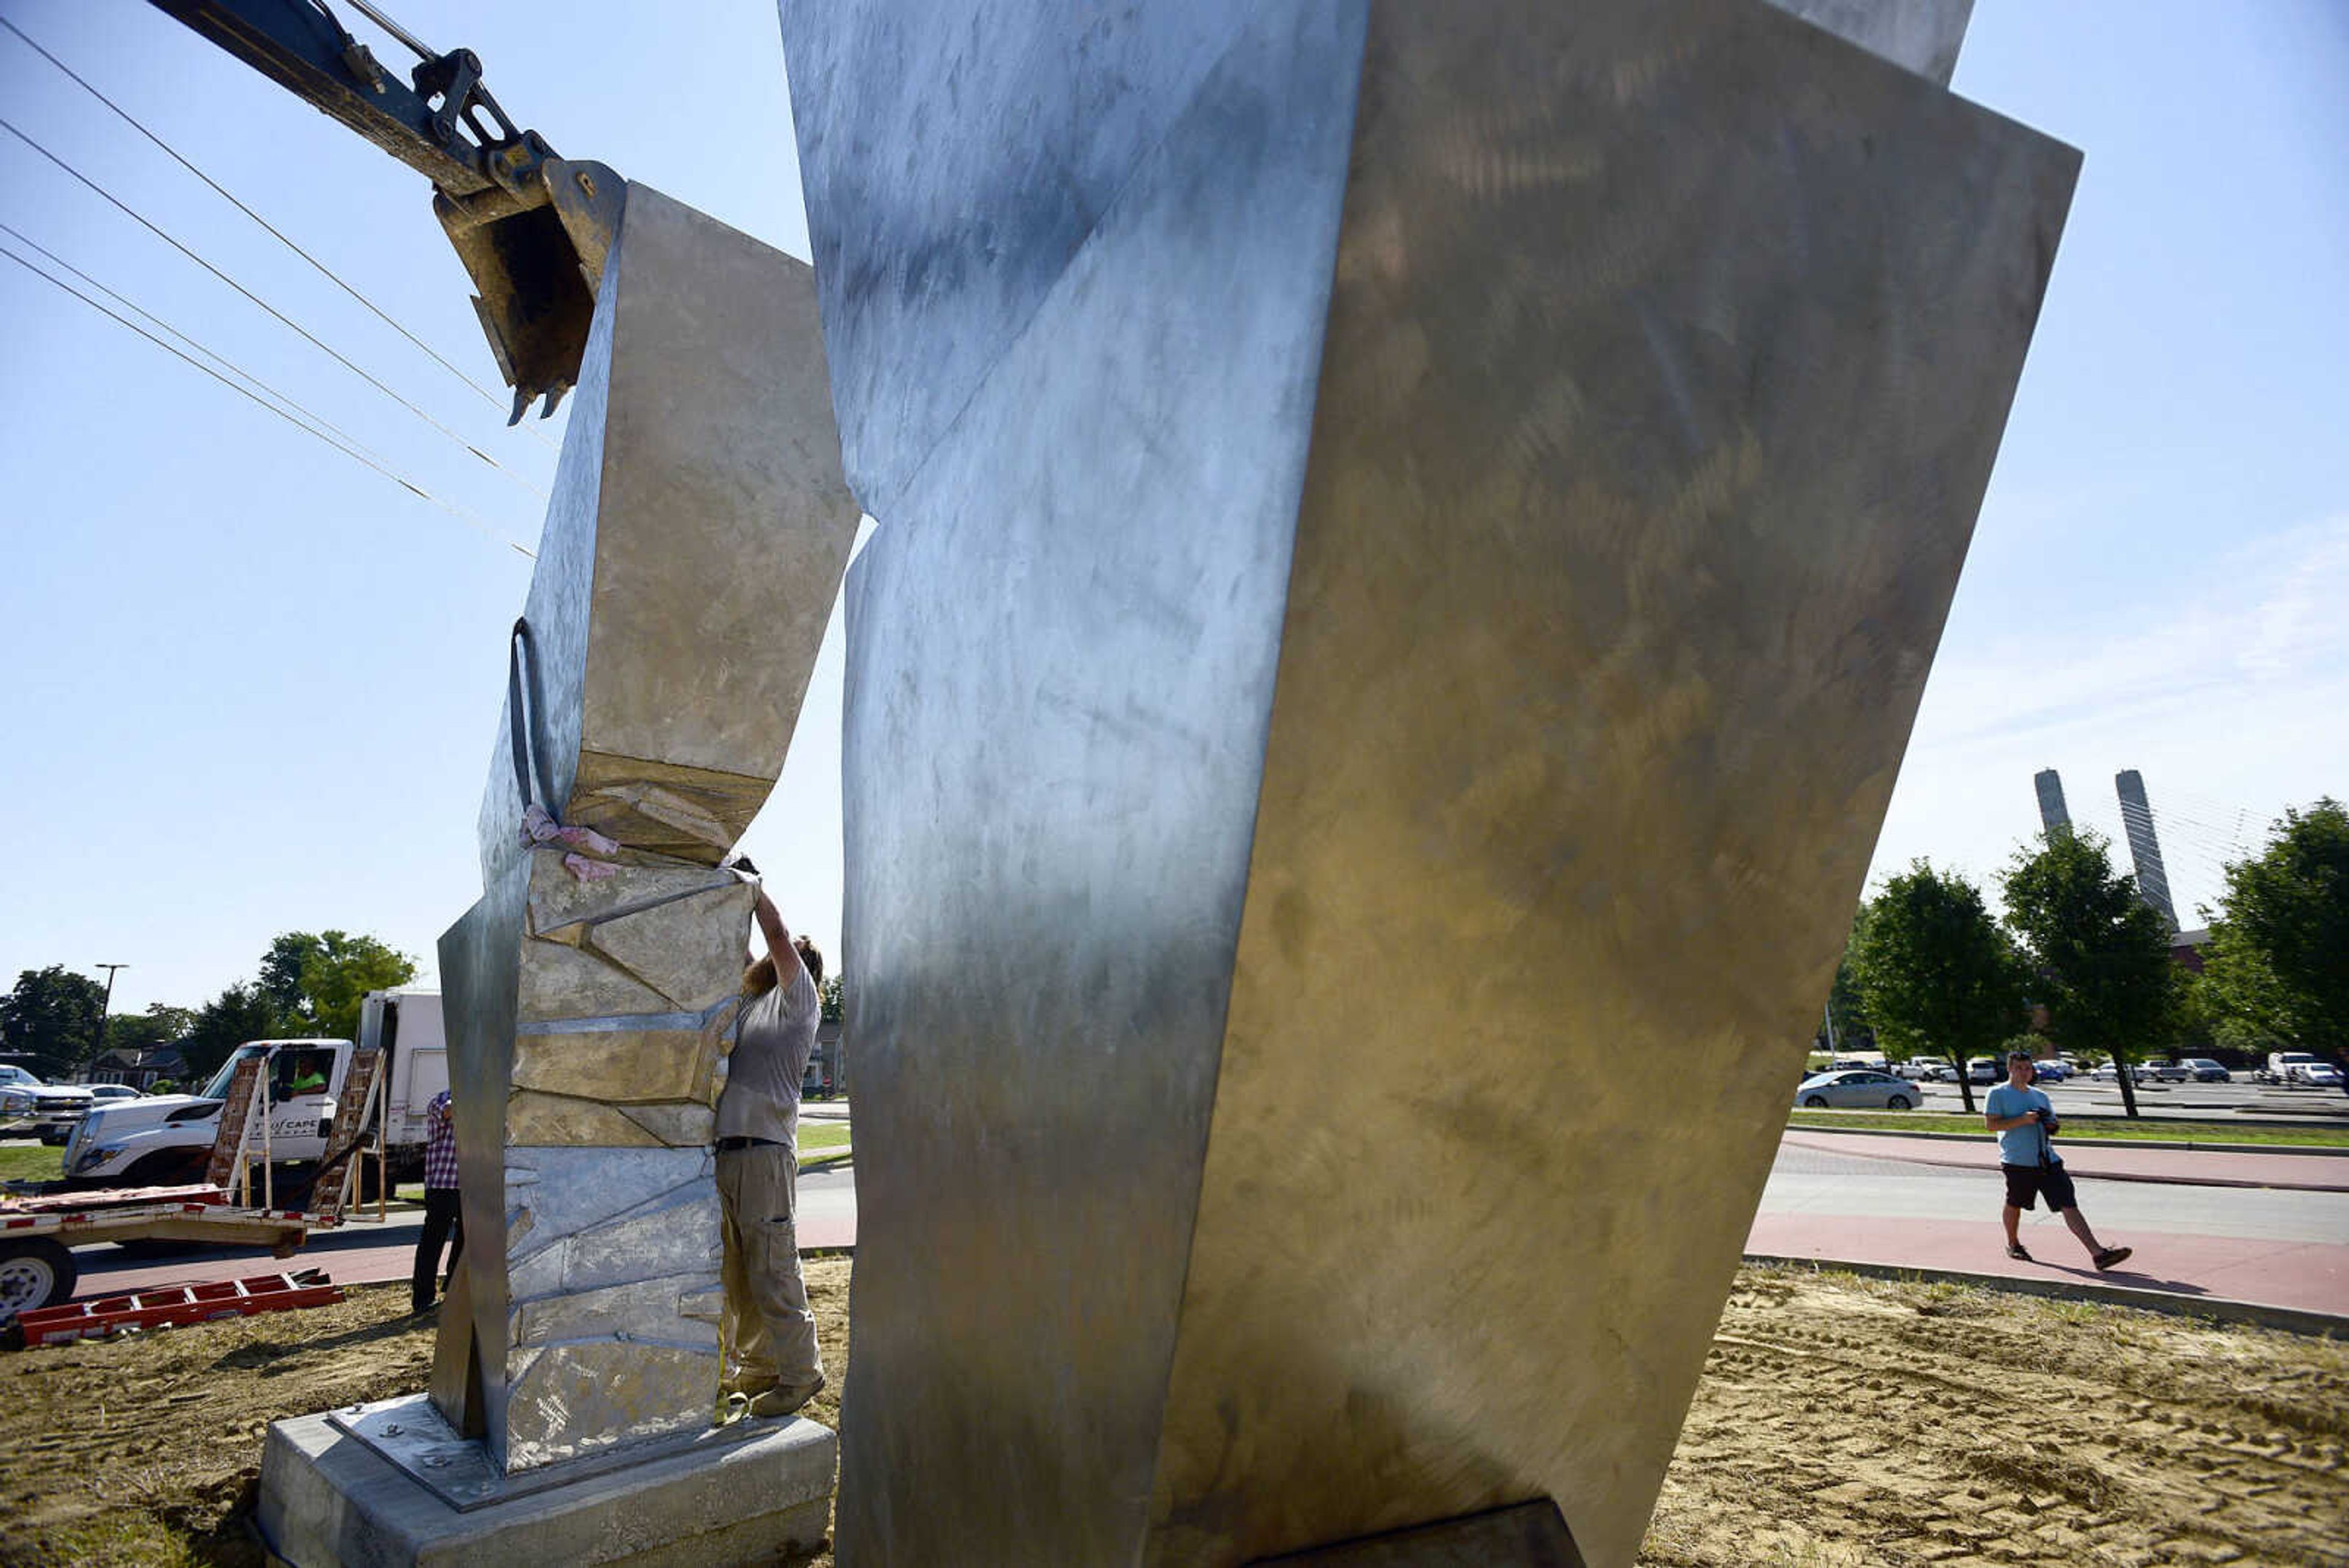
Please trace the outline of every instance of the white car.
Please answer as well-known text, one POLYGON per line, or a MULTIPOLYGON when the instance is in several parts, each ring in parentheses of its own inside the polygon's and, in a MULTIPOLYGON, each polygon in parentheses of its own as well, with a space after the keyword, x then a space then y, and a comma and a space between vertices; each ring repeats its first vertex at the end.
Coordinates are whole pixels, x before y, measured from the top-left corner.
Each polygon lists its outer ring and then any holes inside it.
POLYGON ((1804 1108, 1880 1108, 1912 1110, 1921 1100, 1921 1091, 1914 1085, 1891 1074, 1876 1070, 1848 1070, 1818 1075, 1802 1081, 1795 1094, 1795 1106, 1804 1108))
POLYGON ((92 1102, 86 1085, 51 1085, 20 1065, 0 1063, 0 1124, 16 1124, 11 1131, 33 1131, 49 1142, 48 1130, 55 1127, 71 1127, 90 1107, 92 1102))

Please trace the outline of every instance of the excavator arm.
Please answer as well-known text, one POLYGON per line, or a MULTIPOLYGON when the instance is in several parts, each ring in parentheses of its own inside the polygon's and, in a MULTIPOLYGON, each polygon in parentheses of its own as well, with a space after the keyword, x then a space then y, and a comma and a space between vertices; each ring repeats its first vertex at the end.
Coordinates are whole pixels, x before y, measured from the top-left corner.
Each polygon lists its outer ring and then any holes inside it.
POLYGON ((625 182, 603 163, 561 160, 535 130, 518 130, 482 85, 481 61, 469 50, 433 52, 365 0, 348 2, 420 57, 404 82, 342 26, 323 0, 150 0, 152 4, 421 173, 435 186, 434 212, 478 289, 473 303, 502 375, 515 393, 511 424, 543 395, 547 415, 576 380, 603 267, 625 199, 625 182))

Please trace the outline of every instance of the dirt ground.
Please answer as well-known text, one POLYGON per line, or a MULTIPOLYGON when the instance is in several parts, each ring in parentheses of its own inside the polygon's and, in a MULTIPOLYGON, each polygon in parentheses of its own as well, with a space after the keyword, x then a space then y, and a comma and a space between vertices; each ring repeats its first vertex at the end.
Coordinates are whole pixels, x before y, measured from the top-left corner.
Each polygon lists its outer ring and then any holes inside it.
MULTIPOLYGON (((1747 1269, 1738 1278, 1640 1561, 1647 1568, 1751 1568, 1754 1565, 2349 1563, 2349 1345, 2089 1305, 1792 1270, 1747 1269)), ((341 1305, 0 1358, 0 1564, 259 1564, 243 1528, 268 1419, 421 1388, 429 1367, 431 1329, 405 1317, 405 1288, 358 1289, 341 1305)), ((847 1261, 812 1262, 809 1288, 834 1380, 811 1413, 832 1425, 846 1353, 847 1261)))

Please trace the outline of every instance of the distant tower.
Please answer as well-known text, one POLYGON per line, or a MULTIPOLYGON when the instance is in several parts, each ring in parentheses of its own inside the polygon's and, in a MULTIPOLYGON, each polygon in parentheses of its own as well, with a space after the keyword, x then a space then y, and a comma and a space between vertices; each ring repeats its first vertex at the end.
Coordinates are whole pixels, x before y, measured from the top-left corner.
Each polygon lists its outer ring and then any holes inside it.
POLYGON ((2162 918, 2172 933, 2178 929, 2150 807, 2140 772, 2132 769, 2118 774, 2116 781, 2123 823, 2136 872, 2137 886, 2141 898, 2162 918))
POLYGON ((2069 832, 2071 825, 2059 775, 2056 770, 2051 768, 2039 772, 2033 779, 2044 832, 2051 839, 2060 832, 2069 832))

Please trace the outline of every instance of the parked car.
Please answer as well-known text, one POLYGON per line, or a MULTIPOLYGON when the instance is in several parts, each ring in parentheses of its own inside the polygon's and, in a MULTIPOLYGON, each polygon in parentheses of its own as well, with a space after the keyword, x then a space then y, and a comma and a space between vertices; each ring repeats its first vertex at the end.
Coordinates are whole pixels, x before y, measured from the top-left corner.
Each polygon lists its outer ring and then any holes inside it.
POLYGON ((2159 1082, 2190 1082, 2194 1075, 2191 1068, 2183 1063, 2166 1060, 2158 1060, 2146 1064, 2147 1070, 2154 1080, 2159 1082))
POLYGON ((2050 1083, 2059 1083, 2066 1081, 2073 1074, 2073 1069, 2069 1064, 2059 1060, 2050 1059, 2036 1061, 2033 1064, 2034 1076, 2037 1081, 2050 1083))
POLYGON ((1972 1057, 1968 1061, 1968 1078, 1971 1083, 1978 1085, 1994 1084, 2006 1076, 2002 1062, 1992 1057, 1972 1057))
POLYGON ((2210 1058, 2185 1058, 2180 1064, 2189 1070, 2194 1080, 2199 1082, 2232 1082, 2231 1074, 2223 1064, 2210 1058))
POLYGON ((49 1136, 52 1128, 62 1127, 70 1129, 90 1107, 91 1101, 86 1085, 51 1085, 23 1067, 13 1064, 0 1064, 0 1125, 19 1124, 9 1128, 14 1133, 31 1131, 47 1142, 57 1141, 49 1136))
POLYGON ((2308 1066, 2320 1064, 2321 1059, 2311 1054, 2302 1052, 2278 1052, 2268 1054, 2265 1067, 2254 1075, 2258 1082, 2273 1085, 2292 1085, 2301 1082, 2301 1071, 2308 1066))
POLYGON ((2341 1088, 2344 1081, 2340 1070, 2330 1063, 2320 1062, 2302 1068, 2292 1082, 2308 1086, 2324 1088, 2341 1088))
MULTIPOLYGON (((2087 1075, 2092 1082, 2118 1083, 2118 1075, 2114 1064, 2108 1061, 2091 1071, 2087 1075)), ((2142 1083, 2147 1080, 2149 1070, 2145 1064, 2135 1064, 2130 1069, 2132 1082, 2142 1083)))
POLYGON ((1921 1099, 1921 1091, 1906 1080, 1882 1070, 1868 1069, 1825 1073, 1806 1079, 1797 1087, 1794 1103, 1804 1108, 1882 1108, 1904 1110, 1913 1109, 1921 1099))
MULTIPOLYGON (((73 1132, 87 1114, 86 1110, 80 1115, 54 1116, 35 1124, 35 1129, 42 1144, 55 1147, 67 1144, 73 1132)), ((98 1084, 86 1086, 90 1109, 146 1097, 141 1091, 129 1085, 119 1084, 98 1084)))

